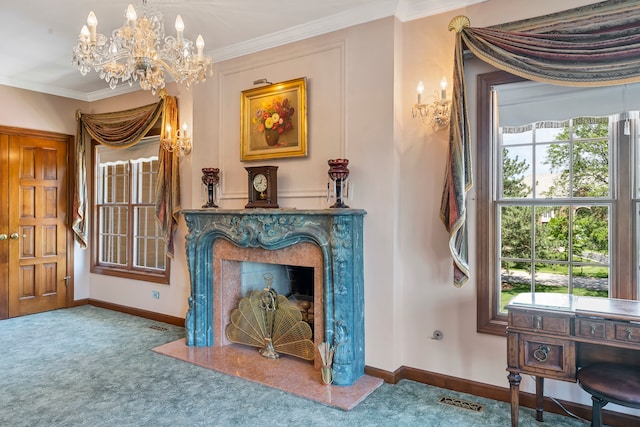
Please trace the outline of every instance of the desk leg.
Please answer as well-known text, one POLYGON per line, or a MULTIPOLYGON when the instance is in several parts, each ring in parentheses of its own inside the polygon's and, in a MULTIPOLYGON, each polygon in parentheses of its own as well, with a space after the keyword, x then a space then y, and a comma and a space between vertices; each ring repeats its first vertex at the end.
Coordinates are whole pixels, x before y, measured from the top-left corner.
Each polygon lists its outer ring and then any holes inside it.
POLYGON ((511 417, 511 427, 518 427, 519 405, 519 386, 521 381, 521 377, 518 372, 510 371, 508 377, 510 385, 510 395, 511 417))
POLYGON ((543 414, 544 410, 543 406, 544 390, 544 377, 536 376, 536 420, 543 423, 543 414))

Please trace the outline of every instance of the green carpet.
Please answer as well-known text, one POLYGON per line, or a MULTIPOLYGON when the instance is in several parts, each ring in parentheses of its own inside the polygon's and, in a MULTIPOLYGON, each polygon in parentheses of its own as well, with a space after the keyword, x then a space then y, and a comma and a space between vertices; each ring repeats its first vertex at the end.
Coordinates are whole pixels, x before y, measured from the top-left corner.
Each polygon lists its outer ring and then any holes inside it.
MULTIPOLYGON (((479 426, 510 426, 509 404, 402 380, 396 385, 384 384, 351 411, 342 411, 251 382, 186 363, 151 351, 153 347, 184 337, 182 328, 91 306, 82 306, 0 321, 0 426, 15 427, 58 426, 410 426, 448 427, 479 426), (484 410, 478 412, 437 403, 442 395, 484 405, 484 410)), ((585 426, 584 422, 552 414, 545 414, 545 425, 552 427, 585 426)), ((520 425, 524 427, 539 426, 532 410, 521 408, 520 425)))

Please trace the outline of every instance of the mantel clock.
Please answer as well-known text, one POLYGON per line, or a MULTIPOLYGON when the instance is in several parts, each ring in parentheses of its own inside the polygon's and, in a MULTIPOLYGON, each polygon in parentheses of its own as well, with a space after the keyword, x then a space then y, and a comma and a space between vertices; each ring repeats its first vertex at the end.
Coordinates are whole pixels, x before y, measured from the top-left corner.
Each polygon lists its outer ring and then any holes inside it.
POLYGON ((278 208, 277 195, 277 166, 259 166, 255 167, 245 167, 248 173, 248 202, 244 208, 278 208))

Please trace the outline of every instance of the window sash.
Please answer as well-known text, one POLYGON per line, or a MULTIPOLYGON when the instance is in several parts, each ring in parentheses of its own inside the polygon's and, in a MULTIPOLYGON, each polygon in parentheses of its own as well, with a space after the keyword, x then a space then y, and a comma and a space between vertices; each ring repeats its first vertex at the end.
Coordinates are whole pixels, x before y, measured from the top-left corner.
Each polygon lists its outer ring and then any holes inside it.
POLYGON ((158 162, 158 138, 150 138, 155 140, 155 146, 147 142, 135 150, 96 147, 96 197, 95 256, 92 266, 92 272, 168 283, 168 261, 165 242, 155 216, 155 193, 157 184, 158 162))

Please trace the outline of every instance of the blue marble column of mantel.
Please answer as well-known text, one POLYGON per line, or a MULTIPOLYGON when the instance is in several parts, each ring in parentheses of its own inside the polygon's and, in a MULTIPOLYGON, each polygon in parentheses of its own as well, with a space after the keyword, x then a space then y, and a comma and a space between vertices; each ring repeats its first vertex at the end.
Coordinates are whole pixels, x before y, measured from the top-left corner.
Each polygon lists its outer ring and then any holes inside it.
POLYGON ((236 210, 212 209, 182 210, 190 233, 186 237, 186 252, 191 281, 191 289, 188 312, 185 321, 187 345, 199 347, 214 345, 213 304, 213 286, 214 280, 213 249, 216 239, 223 238, 240 247, 258 247, 270 250, 276 250, 303 242, 316 243, 322 251, 324 272, 324 339, 336 346, 333 365, 335 385, 350 385, 364 374, 364 289, 363 266, 363 224, 364 210, 352 209, 299 210, 291 209, 248 209, 236 210))

